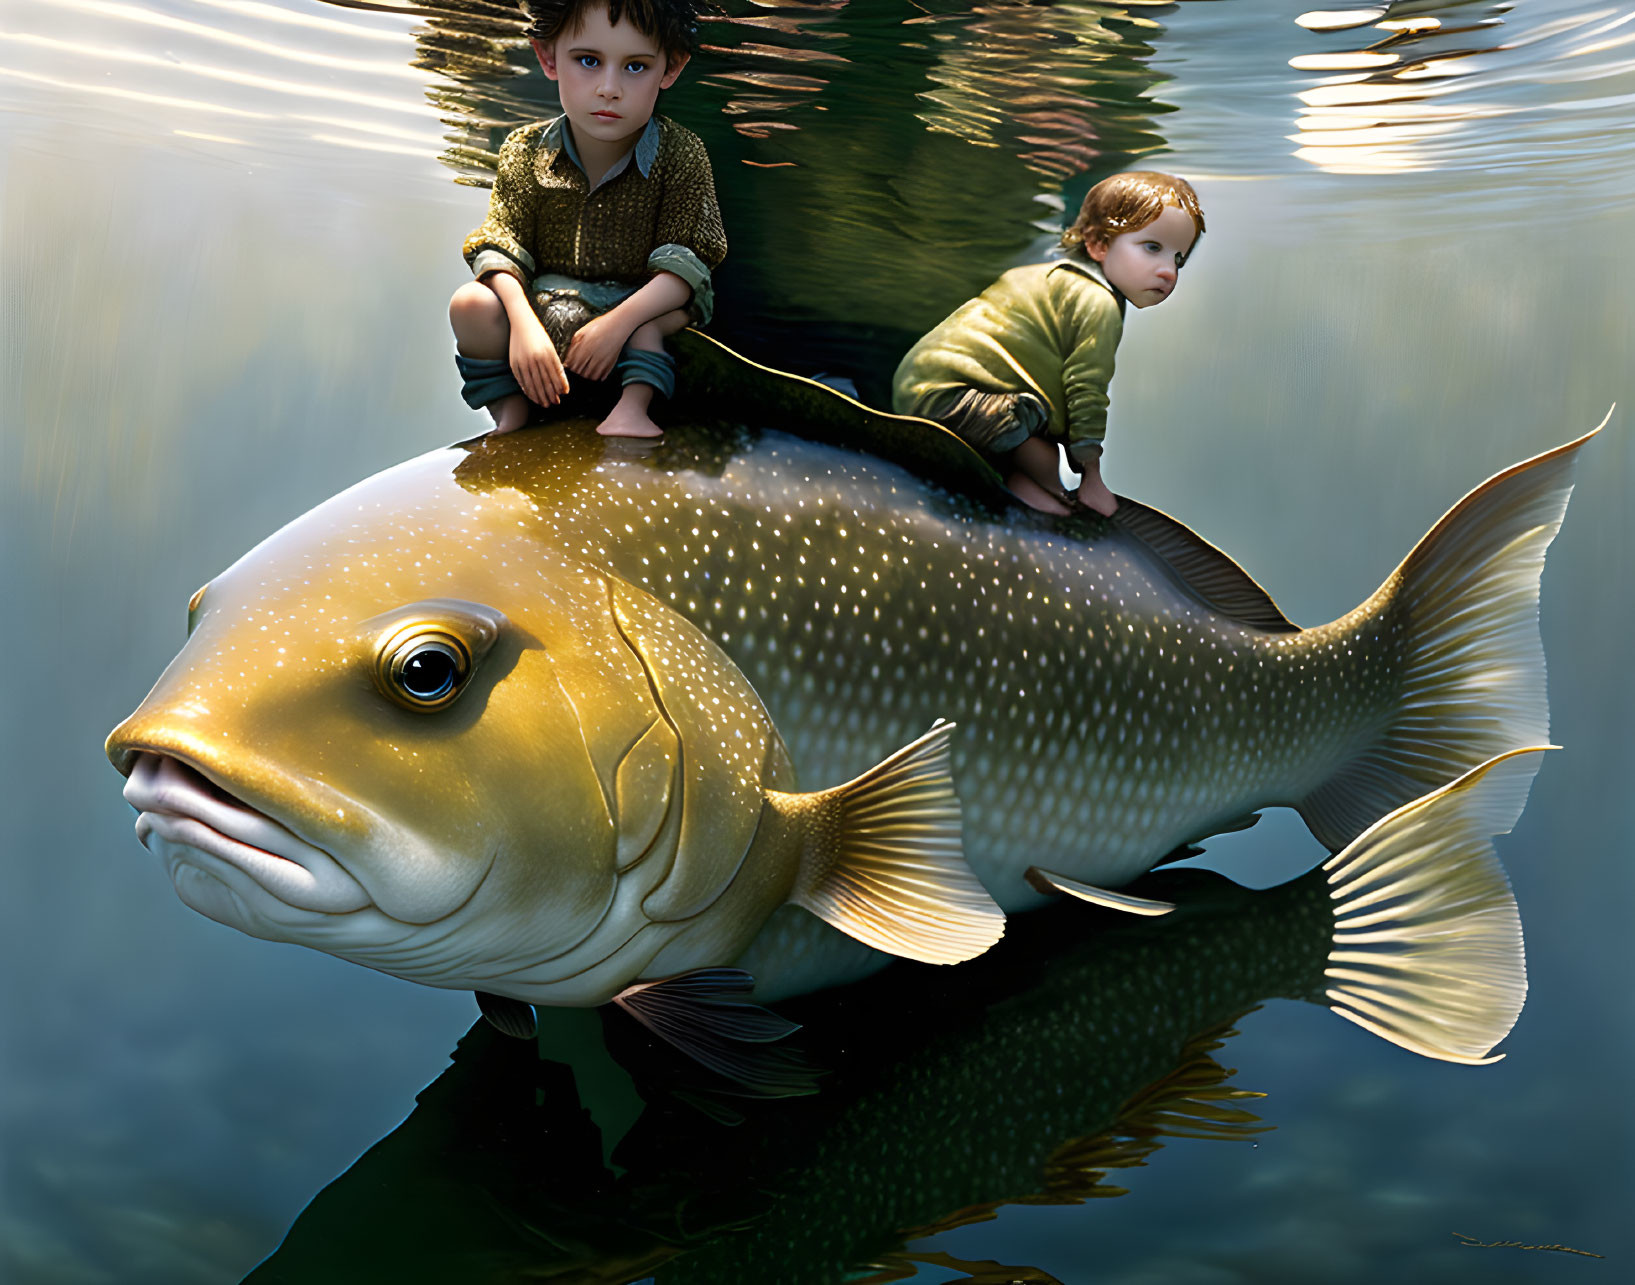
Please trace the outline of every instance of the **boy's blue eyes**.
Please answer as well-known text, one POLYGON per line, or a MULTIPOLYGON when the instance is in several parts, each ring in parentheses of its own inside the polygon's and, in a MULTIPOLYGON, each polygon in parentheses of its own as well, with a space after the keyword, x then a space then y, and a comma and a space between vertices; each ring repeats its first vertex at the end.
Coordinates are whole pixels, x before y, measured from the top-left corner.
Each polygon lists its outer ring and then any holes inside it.
MULTIPOLYGON (((1150 254, 1162 253, 1164 247, 1161 243, 1154 241, 1142 242, 1142 248, 1150 254)), ((1187 256, 1183 253, 1177 251, 1174 255, 1174 265, 1178 270, 1184 265, 1187 256)))
MULTIPOLYGON (((595 55, 586 54, 578 56, 577 60, 580 65, 588 70, 593 70, 601 66, 601 60, 595 55)), ((624 64, 624 70, 632 74, 639 74, 647 69, 648 63, 633 60, 624 64)))

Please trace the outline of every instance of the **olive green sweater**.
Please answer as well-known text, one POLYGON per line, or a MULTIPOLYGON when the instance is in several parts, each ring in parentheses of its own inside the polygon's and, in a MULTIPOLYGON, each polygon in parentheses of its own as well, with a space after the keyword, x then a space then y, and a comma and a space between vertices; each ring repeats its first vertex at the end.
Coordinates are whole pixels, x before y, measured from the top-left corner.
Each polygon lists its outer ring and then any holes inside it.
POLYGON ((1124 300, 1105 279, 1097 263, 1081 256, 1015 268, 954 312, 918 341, 900 363, 894 378, 893 407, 900 414, 923 414, 927 401, 949 391, 971 389, 987 393, 1030 392, 1043 402, 1049 412, 1049 436, 1065 443, 1075 461, 1082 463, 1097 459, 1104 439, 1109 385, 1114 372, 1114 354, 1121 335, 1124 300))

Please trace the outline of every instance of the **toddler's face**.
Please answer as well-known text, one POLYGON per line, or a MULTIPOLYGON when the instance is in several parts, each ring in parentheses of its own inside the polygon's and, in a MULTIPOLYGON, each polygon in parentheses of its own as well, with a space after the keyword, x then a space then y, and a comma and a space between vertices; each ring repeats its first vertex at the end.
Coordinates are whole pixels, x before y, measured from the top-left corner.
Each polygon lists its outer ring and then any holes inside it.
POLYGON ((652 37, 644 34, 622 17, 617 24, 609 22, 606 5, 587 10, 579 28, 562 32, 552 46, 535 41, 535 49, 547 77, 558 82, 562 106, 572 126, 576 140, 593 139, 603 143, 633 143, 652 117, 659 92, 675 82, 688 56, 666 56, 652 37))
POLYGON ((1161 302, 1172 293, 1178 281, 1179 270, 1196 237, 1196 229, 1191 217, 1178 207, 1165 205, 1157 218, 1142 228, 1118 235, 1108 244, 1086 242, 1086 252, 1101 265, 1108 282, 1120 291, 1135 308, 1145 308, 1161 302))

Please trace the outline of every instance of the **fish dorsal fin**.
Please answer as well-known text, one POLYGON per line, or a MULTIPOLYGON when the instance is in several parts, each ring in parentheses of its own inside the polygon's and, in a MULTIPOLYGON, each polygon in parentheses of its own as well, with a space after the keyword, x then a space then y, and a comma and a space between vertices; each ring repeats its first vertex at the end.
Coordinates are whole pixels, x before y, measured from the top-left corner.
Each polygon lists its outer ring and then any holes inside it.
POLYGON ((1119 495, 1117 509, 1110 520, 1113 526, 1135 537, 1150 550, 1173 572, 1181 587, 1204 606, 1242 624, 1274 633, 1300 632, 1258 584, 1234 560, 1180 522, 1147 505, 1119 495))
POLYGON ((1017 504, 1000 477, 970 445, 942 425, 925 419, 880 411, 817 381, 756 363, 706 335, 689 328, 669 340, 679 356, 678 395, 715 417, 740 420, 757 427, 774 427, 805 438, 870 454, 953 491, 999 508, 1017 504))
POLYGON ((1004 915, 966 863, 962 849, 960 811, 950 772, 949 740, 954 724, 942 723, 851 782, 819 794, 792 795, 768 791, 769 804, 803 829, 803 865, 790 900, 847 934, 878 950, 930 963, 957 963, 981 954, 1004 934, 1004 915))
MULTIPOLYGON (((776 428, 813 440, 877 456, 945 488, 998 510, 1021 505, 982 455, 951 430, 931 420, 879 411, 825 384, 756 363, 702 333, 688 329, 671 338, 681 360, 678 395, 713 416, 776 428)), ((1268 596, 1231 558, 1178 521, 1141 503, 1122 497, 1112 522, 1147 545, 1193 598, 1223 616, 1269 632, 1299 632, 1268 596)), ((1082 523, 1065 527, 1088 539, 1082 523)))

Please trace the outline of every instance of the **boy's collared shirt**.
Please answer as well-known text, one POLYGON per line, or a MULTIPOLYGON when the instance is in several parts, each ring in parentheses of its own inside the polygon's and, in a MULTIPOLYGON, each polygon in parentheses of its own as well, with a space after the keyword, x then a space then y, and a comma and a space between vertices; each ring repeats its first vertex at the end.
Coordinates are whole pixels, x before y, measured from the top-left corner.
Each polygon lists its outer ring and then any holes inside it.
MULTIPOLYGON (((660 130, 655 116, 650 118, 634 145, 609 168, 596 183, 589 186, 588 192, 592 193, 624 172, 633 159, 641 176, 649 177, 658 153, 660 130)), ((588 173, 579 155, 565 114, 547 123, 542 139, 544 146, 558 149, 585 175, 588 183, 588 173)))
POLYGON ((653 116, 631 150, 592 187, 577 154, 565 117, 518 128, 503 143, 487 219, 466 241, 463 252, 476 277, 503 270, 529 287, 541 277, 638 287, 662 270, 678 275, 693 289, 692 312, 703 323, 714 309, 711 270, 723 260, 727 248, 707 153, 697 136, 664 117, 653 116))

